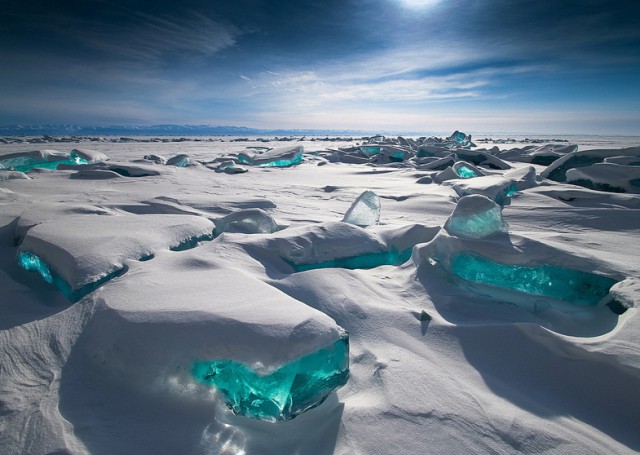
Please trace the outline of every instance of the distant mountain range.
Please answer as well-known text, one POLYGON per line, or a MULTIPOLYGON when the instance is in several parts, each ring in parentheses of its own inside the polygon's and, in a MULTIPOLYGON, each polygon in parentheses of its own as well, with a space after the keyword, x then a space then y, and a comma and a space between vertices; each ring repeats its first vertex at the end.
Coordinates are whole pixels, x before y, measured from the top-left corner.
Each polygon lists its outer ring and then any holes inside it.
POLYGON ((45 124, 43 125, 0 125, 0 136, 11 136, 15 135, 28 136, 38 135, 67 136, 200 136, 259 136, 263 135, 298 136, 338 135, 371 134, 363 131, 349 130, 292 129, 259 129, 240 126, 181 125, 170 124, 154 125, 125 125, 107 126, 61 125, 45 124))

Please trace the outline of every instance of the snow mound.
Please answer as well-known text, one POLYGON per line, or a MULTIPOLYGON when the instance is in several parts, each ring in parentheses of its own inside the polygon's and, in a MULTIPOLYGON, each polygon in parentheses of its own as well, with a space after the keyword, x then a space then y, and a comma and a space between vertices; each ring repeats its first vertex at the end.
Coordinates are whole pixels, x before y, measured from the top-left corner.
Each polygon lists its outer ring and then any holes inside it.
POLYGON ((82 148, 76 148, 71 151, 71 154, 79 157, 86 161, 88 164, 94 163, 108 161, 109 157, 105 154, 101 152, 93 150, 82 148))
POLYGON ((264 264, 280 263, 279 269, 290 274, 292 268, 296 272, 320 268, 370 269, 384 265, 399 265, 407 261, 410 257, 412 249, 416 244, 427 242, 434 237, 439 229, 420 225, 413 225, 397 227, 362 228, 345 222, 326 222, 319 224, 289 228, 267 236, 258 236, 233 240, 242 245, 258 261, 264 264))
POLYGON ((578 185, 595 190, 602 191, 622 193, 640 193, 640 167, 615 164, 608 162, 602 162, 590 166, 573 169, 569 169, 566 173, 566 182, 578 185))
POLYGON ((515 162, 521 162, 534 164, 548 166, 557 160, 570 153, 578 151, 578 145, 568 144, 545 144, 540 146, 528 146, 521 149, 515 148, 498 152, 498 157, 504 160, 515 162))
POLYGON ((26 174, 24 172, 16 171, 4 171, 0 172, 0 181, 6 180, 21 179, 29 179, 30 177, 26 174))
POLYGON ((498 175, 492 175, 463 180, 449 180, 445 184, 451 186, 455 191, 461 197, 473 194, 479 194, 487 197, 500 205, 504 205, 517 191, 516 183, 512 180, 498 175))
POLYGON ((3 155, 0 160, 0 170, 8 169, 22 172, 26 172, 35 168, 48 169, 56 169, 61 165, 66 164, 71 165, 86 164, 89 162, 78 154, 62 152, 54 150, 35 150, 37 151, 21 152, 3 155))
POLYGON ((448 279, 462 290, 468 292, 472 300, 502 302, 522 308, 537 316, 544 326, 558 333, 575 336, 593 336, 600 335, 611 329, 613 319, 635 303, 626 301, 625 308, 620 309, 615 294, 609 292, 626 278, 586 255, 580 256, 513 234, 500 240, 471 239, 451 236, 444 229, 430 242, 420 247, 414 257, 419 269, 429 269, 426 274, 442 271, 446 272, 448 279))
POLYGON ((96 283, 102 284, 105 278, 110 278, 124 271, 126 261, 147 258, 162 250, 181 247, 198 239, 211 239, 214 227, 211 221, 203 217, 183 215, 153 215, 121 216, 77 215, 53 220, 36 225, 28 230, 19 248, 19 260, 25 268, 38 270, 46 281, 47 269, 50 276, 59 277, 68 285, 68 289, 60 289, 72 300, 76 300, 96 288, 96 283))
POLYGON ((571 152, 554 162, 541 173, 541 177, 560 182, 566 182, 566 172, 571 169, 590 166, 594 164, 603 162, 607 158, 625 156, 625 157, 640 158, 640 147, 633 147, 621 149, 600 149, 571 152))
POLYGON ((266 420, 285 420, 309 407, 320 404, 332 390, 344 384, 348 373, 348 349, 346 332, 329 317, 240 270, 229 268, 202 255, 186 254, 157 257, 158 268, 150 269, 139 263, 134 273, 126 274, 116 286, 105 286, 97 297, 89 297, 98 307, 89 323, 80 349, 87 365, 100 372, 101 376, 130 388, 161 396, 181 390, 192 390, 195 399, 200 396, 192 386, 203 383, 214 385, 222 392, 222 399, 237 413, 266 420), (317 358, 303 370, 298 362, 296 373, 284 375, 290 382, 270 385, 259 384, 251 370, 262 377, 276 373, 284 366, 315 353, 317 358), (313 373, 319 373, 322 362, 329 362, 337 369, 328 372, 332 387, 327 388, 313 381, 313 373), (253 401, 237 400, 228 382, 236 387, 253 388, 253 401), (306 384, 308 388, 301 409, 286 398, 306 384), (247 299, 246 295, 259 296, 259 300, 247 299), (265 394, 264 388, 273 392, 265 394), (232 369, 227 362, 234 362, 232 369))

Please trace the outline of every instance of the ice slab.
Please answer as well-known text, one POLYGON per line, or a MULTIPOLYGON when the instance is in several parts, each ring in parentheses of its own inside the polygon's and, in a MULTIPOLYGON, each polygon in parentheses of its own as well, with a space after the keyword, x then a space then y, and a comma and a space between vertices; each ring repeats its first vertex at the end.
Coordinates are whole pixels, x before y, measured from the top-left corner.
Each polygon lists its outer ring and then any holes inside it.
POLYGON ((152 154, 148 154, 150 155, 146 155, 142 158, 145 160, 150 161, 156 164, 166 164, 167 161, 166 158, 160 155, 152 154))
POLYGON ((220 173, 235 174, 244 173, 248 171, 248 169, 241 167, 236 165, 235 161, 231 160, 226 160, 221 162, 214 167, 215 172, 220 173))
POLYGON ((513 290, 533 295, 550 297, 580 305, 595 306, 607 295, 611 288, 617 281, 607 277, 589 273, 545 264, 534 267, 500 263, 475 254, 465 253, 457 253, 451 260, 451 272, 463 279, 470 281, 513 290))
POLYGON ((466 161, 475 165, 500 170, 506 170, 511 168, 511 165, 485 151, 474 151, 464 149, 455 151, 458 159, 466 161))
POLYGON ((497 175, 493 176, 483 176, 471 179, 461 180, 452 180, 445 183, 453 188, 460 197, 475 194, 483 195, 494 201, 500 205, 504 205, 517 191, 516 183, 512 179, 507 179, 497 175))
POLYGON ((0 170, 11 170, 21 172, 26 172, 34 168, 55 169, 62 164, 73 165, 86 164, 89 162, 82 156, 72 152, 71 154, 54 150, 39 150, 28 152, 21 152, 5 155, 0 159, 0 170))
POLYGON ((88 283, 83 286, 74 289, 57 273, 51 269, 49 265, 38 256, 28 252, 20 251, 17 256, 17 261, 19 266, 28 271, 33 271, 38 273, 44 281, 54 286, 68 299, 74 302, 79 300, 86 295, 94 291, 107 282, 125 273, 126 269, 124 266, 114 270, 110 273, 93 282, 88 283))
POLYGON ((103 283, 104 277, 112 277, 124 269, 126 260, 143 258, 163 249, 181 248, 184 243, 212 235, 214 226, 211 221, 203 217, 187 215, 133 215, 125 216, 75 215, 53 220, 34 226, 28 230, 19 248, 19 254, 26 253, 37 256, 42 263, 46 264, 51 274, 57 276, 67 284, 70 292, 64 291, 64 286, 60 287, 63 292, 72 296, 74 300, 83 296, 87 290, 93 290, 95 283, 103 283))
POLYGON ((522 162, 540 165, 548 166, 557 160, 568 154, 578 150, 578 146, 571 144, 545 144, 540 146, 530 146, 522 148, 516 148, 500 151, 497 154, 498 157, 505 160, 517 162, 522 162))
POLYGON ((367 190, 358 197, 347 211, 344 216, 342 221, 346 223, 353 224, 362 227, 372 226, 379 223, 381 207, 380 200, 377 194, 372 191, 367 190))
POLYGON ((256 153, 251 150, 241 152, 238 156, 239 163, 262 167, 288 167, 302 163, 304 150, 303 146, 284 146, 270 149, 262 153, 256 153))
POLYGON ((83 364, 99 372, 103 378, 144 393, 156 393, 159 397, 177 392, 182 397, 191 391, 195 400, 204 396, 193 384, 213 385, 222 393, 218 396, 239 414, 266 420, 285 420, 321 403, 332 390, 345 383, 348 373, 348 341, 346 332, 329 317, 250 275, 221 263, 215 249, 221 246, 210 243, 206 254, 188 252, 178 255, 162 255, 154 259, 155 267, 147 267, 142 263, 136 265, 136 270, 123 276, 117 284, 103 287, 98 297, 93 294, 85 298, 97 306, 79 348, 85 358, 83 364), (260 299, 247 299, 247 294, 260 299))
POLYGON ((612 298, 608 294, 612 286, 621 280, 620 274, 588 255, 577 256, 562 250, 514 234, 497 238, 477 239, 453 237, 443 230, 433 240, 419 249, 417 257, 432 265, 437 266, 468 283, 470 292, 509 302, 533 312, 546 308, 551 308, 562 313, 571 314, 585 307, 599 307, 612 298))
POLYGON ((21 179, 29 179, 30 177, 26 174, 24 172, 16 171, 5 171, 7 170, 0 172, 0 181, 6 180, 21 179))
POLYGON ((453 134, 444 140, 446 141, 462 147, 468 147, 472 146, 471 135, 467 135, 464 133, 457 130, 453 134))
POLYGON ((101 152, 94 150, 82 148, 76 148, 71 151, 71 156, 76 156, 84 160, 89 164, 107 161, 109 160, 109 157, 105 154, 101 152))
POLYGON ((296 272, 326 268, 364 269, 370 269, 386 265, 401 265, 411 258, 412 249, 410 248, 402 251, 399 251, 395 249, 391 249, 387 251, 372 253, 366 253, 361 255, 348 257, 342 257, 326 261, 303 264, 291 264, 296 272))
POLYGON ((416 244, 426 242, 432 239, 440 229, 439 227, 429 227, 417 224, 398 227, 389 227, 361 228, 347 223, 337 222, 328 222, 309 226, 288 228, 268 236, 251 236, 240 240, 244 244, 251 244, 257 261, 272 261, 274 252, 296 272, 324 268, 368 269, 385 265, 399 265, 407 261, 410 257, 412 249, 416 244))
POLYGON ((474 166, 464 161, 457 161, 452 167, 453 170, 458 177, 465 179, 477 177, 485 175, 484 173, 474 166))
POLYGON ((126 177, 137 177, 158 176, 162 174, 162 173, 156 166, 150 165, 126 163, 111 163, 104 165, 99 165, 92 167, 95 169, 104 169, 112 171, 126 177))
POLYGON ((453 212, 446 222, 444 228, 452 235, 467 238, 483 238, 500 233, 508 232, 508 225, 504 220, 502 214, 502 208, 492 200, 482 195, 469 195, 461 198, 458 202, 453 212))
POLYGON ((216 229, 216 234, 218 235, 224 232, 237 232, 250 234, 263 233, 271 233, 275 232, 279 229, 277 224, 273 218, 264 210, 256 208, 240 210, 214 221, 216 229))
POLYGON ((540 176, 556 181, 561 182, 566 182, 566 172, 570 169, 585 167, 598 163, 603 162, 606 158, 623 156, 640 158, 640 147, 632 147, 621 149, 600 149, 571 152, 554 162, 543 171, 540 176))
POLYGON ((516 191, 521 191, 538 186, 537 175, 534 167, 531 166, 527 168, 516 169, 505 172, 503 175, 506 178, 515 181, 516 191))
POLYGON ((16 223, 14 233, 14 244, 19 245, 24 239, 28 231, 33 227, 40 224, 69 216, 86 215, 116 215, 117 211, 87 204, 67 204, 63 205, 45 204, 35 204, 30 208, 22 212, 16 223))
POLYGON ((268 421, 283 421, 291 419, 305 411, 321 404, 332 391, 347 383, 349 372, 349 354, 348 337, 344 336, 332 344, 279 367, 275 371, 265 374, 259 374, 244 364, 230 360, 196 361, 193 366, 193 374, 198 381, 216 387, 224 395, 227 405, 237 414, 268 421))
POLYGON ((586 167, 574 169, 569 169, 566 173, 566 182, 595 190, 620 193, 640 193, 640 166, 612 164, 614 163, 602 162, 586 167))
POLYGON ((178 167, 185 167, 192 166, 194 163, 189 156, 190 155, 184 154, 181 154, 174 156, 166 161, 166 165, 172 165, 178 167))
POLYGON ((454 165, 458 157, 455 154, 451 154, 443 158, 424 158, 424 160, 431 160, 427 162, 419 162, 416 167, 417 169, 422 170, 428 170, 441 171, 445 169, 454 165))

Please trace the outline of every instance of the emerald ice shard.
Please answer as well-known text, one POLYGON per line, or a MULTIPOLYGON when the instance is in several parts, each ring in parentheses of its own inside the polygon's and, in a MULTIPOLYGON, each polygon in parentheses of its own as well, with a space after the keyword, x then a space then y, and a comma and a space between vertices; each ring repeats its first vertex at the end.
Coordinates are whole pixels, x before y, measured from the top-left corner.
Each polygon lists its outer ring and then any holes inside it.
POLYGON ((60 164, 73 165, 86 164, 89 162, 84 157, 77 153, 73 152, 70 154, 53 150, 37 150, 39 151, 21 152, 5 155, 0 160, 0 170, 13 170, 23 172, 27 172, 35 168, 43 168, 53 170, 57 169, 60 164))
POLYGON ((47 264, 43 261, 37 255, 27 252, 20 252, 17 258, 18 264, 24 269, 28 271, 34 271, 40 274, 45 281, 50 284, 54 284, 53 276, 50 269, 47 264))
POLYGON ((478 255, 470 253, 458 253, 451 259, 451 271, 459 277, 470 281, 513 290, 529 294, 550 297, 580 305, 595 306, 608 294, 609 289, 617 282, 610 278, 585 272, 549 265, 526 266, 497 263, 478 255))
POLYGON ((238 154, 238 162, 245 164, 262 167, 288 167, 300 164, 303 160, 303 156, 304 150, 303 146, 285 146, 271 149, 258 153, 254 150, 249 149, 238 154))
POLYGON ((356 225, 361 227, 365 227, 377 224, 380 218, 380 211, 381 207, 380 200, 376 193, 367 190, 361 194, 347 211, 342 221, 347 223, 356 225))
POLYGON ((349 373, 349 347, 348 338, 346 335, 330 345, 284 365, 266 374, 262 374, 239 362, 228 360, 197 361, 193 365, 192 374, 199 382, 216 387, 224 397, 226 404, 237 414, 261 420, 272 421, 283 421, 292 419, 301 413, 322 403, 332 391, 342 386, 347 382, 349 373))

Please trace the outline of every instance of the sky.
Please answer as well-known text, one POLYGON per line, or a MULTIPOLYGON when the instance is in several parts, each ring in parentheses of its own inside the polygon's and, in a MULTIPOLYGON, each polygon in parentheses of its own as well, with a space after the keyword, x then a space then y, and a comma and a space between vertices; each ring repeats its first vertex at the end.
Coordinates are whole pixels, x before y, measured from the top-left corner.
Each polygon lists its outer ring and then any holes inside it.
POLYGON ((423 132, 449 131, 530 133, 640 135, 640 1, 602 0, 182 0, 178 1, 2 0, 0 4, 0 124, 150 125, 155 124, 233 125, 263 128, 423 132))

